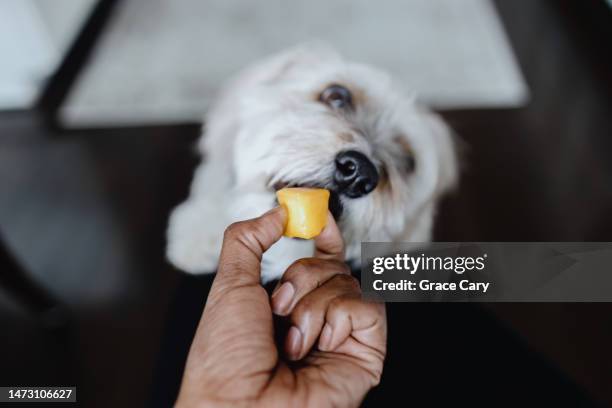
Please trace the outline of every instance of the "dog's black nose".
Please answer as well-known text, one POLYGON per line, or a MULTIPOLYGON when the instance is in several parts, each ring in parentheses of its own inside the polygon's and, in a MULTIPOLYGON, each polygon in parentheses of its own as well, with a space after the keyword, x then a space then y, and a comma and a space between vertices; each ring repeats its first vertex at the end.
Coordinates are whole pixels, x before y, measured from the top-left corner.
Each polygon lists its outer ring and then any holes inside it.
POLYGON ((334 176, 334 180, 338 188, 340 193, 352 198, 357 198, 366 195, 375 189, 378 182, 379 176, 375 166, 364 154, 357 151, 350 150, 339 153, 336 157, 335 162, 336 168, 334 176))

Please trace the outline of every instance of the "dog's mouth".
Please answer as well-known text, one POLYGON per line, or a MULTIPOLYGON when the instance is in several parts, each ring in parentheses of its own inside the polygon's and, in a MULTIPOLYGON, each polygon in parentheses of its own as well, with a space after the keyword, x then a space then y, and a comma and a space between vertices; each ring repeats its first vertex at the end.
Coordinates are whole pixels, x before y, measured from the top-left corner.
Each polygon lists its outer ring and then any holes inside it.
POLYGON ((285 181, 278 181, 272 185, 272 188, 275 192, 283 188, 299 187, 310 188, 324 188, 330 190, 329 208, 332 215, 336 221, 339 221, 344 209, 341 201, 340 196, 336 190, 329 186, 321 183, 297 183, 285 181))

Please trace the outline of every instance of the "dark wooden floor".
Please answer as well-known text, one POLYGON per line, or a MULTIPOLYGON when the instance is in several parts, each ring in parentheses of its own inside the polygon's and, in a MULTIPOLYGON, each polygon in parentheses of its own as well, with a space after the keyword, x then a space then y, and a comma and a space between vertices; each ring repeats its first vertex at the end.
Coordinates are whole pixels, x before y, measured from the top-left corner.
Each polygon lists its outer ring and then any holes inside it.
MULTIPOLYGON (((191 147, 200 130, 197 125, 105 130, 62 131, 48 122, 48 114, 56 107, 78 67, 69 64, 55 81, 37 111, 0 113, 0 231, 25 268, 71 308, 75 321, 68 329, 42 329, 40 323, 0 292, 0 384, 77 384, 81 401, 90 406, 142 406, 147 398, 167 308, 177 281, 177 273, 163 261, 164 231, 168 211, 185 196, 195 162, 191 147)), ((530 104, 522 109, 442 112, 464 141, 464 168, 461 187, 442 206, 436 228, 436 239, 448 241, 612 241, 612 59, 609 10, 577 1, 501 0, 495 1, 533 95, 530 104)), ((600 304, 504 305, 487 306, 527 347, 550 361, 595 399, 612 403, 612 358, 609 347, 612 342, 612 306, 600 304)), ((81 50, 71 64, 76 64, 86 54, 81 50)))

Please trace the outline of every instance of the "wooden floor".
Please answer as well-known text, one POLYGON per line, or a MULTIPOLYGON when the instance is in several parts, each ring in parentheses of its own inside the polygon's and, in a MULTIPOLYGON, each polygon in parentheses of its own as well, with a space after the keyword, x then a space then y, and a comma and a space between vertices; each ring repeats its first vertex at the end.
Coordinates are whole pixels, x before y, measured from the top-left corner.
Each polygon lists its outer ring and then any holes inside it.
MULTIPOLYGON (((142 406, 148 399, 167 308, 173 296, 179 275, 163 261, 164 233, 168 211, 185 197, 195 161, 192 148, 200 130, 198 125, 102 130, 62 131, 47 120, 86 56, 87 42, 95 36, 95 23, 47 92, 37 111, 0 113, 0 232, 23 266, 57 296, 68 303, 75 322, 66 329, 42 329, 40 323, 0 292, 0 384, 77 384, 81 401, 93 407, 142 406)), ((436 226, 435 239, 449 241, 612 241, 612 54, 609 10, 570 0, 501 0, 495 1, 533 95, 527 108, 512 110, 479 110, 442 112, 463 140, 463 174, 460 189, 443 203, 436 226)), ((551 363, 593 399, 612 403, 612 353, 612 306, 605 304, 502 304, 485 306, 527 349, 551 363)), ((113 2, 108 1, 97 12, 101 21, 113 2)))

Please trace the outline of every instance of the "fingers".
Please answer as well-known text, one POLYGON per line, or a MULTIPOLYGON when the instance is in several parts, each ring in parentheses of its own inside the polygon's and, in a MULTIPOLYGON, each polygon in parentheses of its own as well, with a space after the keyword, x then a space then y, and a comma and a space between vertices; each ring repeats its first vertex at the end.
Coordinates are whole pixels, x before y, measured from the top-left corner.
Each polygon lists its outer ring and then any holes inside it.
POLYGON ((315 343, 325 323, 326 316, 329 305, 338 299, 344 297, 359 297, 360 293, 359 282, 353 277, 346 274, 337 274, 327 281, 324 285, 317 288, 304 296, 295 306, 290 314, 290 319, 293 326, 289 331, 285 345, 288 357, 295 360, 300 359, 305 356, 315 343))
POLYGON ((321 286, 336 275, 350 275, 350 270, 347 265, 343 262, 335 260, 325 260, 317 258, 304 258, 293 263, 285 272, 271 298, 271 304, 273 312, 278 315, 286 316, 303 297, 315 289, 321 286))
POLYGON ((217 276, 215 282, 220 281, 234 285, 259 284, 260 280, 260 264, 263 253, 282 237, 286 220, 286 210, 279 206, 259 217, 250 220, 238 222, 230 225, 225 231, 217 276))
MULTIPOLYGON (((318 340, 319 361, 324 361, 330 358, 340 360, 348 357, 362 369, 365 376, 358 376, 362 381, 363 390, 366 391, 380 382, 386 351, 387 325, 384 303, 367 302, 354 295, 337 297, 329 303, 325 318, 325 322, 318 340)), ((361 382, 355 378, 346 382, 355 386, 361 382)), ((317 361, 316 355, 313 361, 317 361)))
POLYGON ((342 261, 344 260, 344 242, 340 231, 331 213, 328 210, 328 217, 326 225, 322 232, 314 239, 315 247, 315 257, 323 259, 332 259, 342 261))
POLYGON ((328 211, 328 220, 325 228, 315 239, 315 258, 301 259, 295 262, 287 269, 272 296, 271 303, 274 312, 278 315, 287 315, 304 295, 317 288, 337 274, 350 274, 350 270, 343 261, 344 257, 344 241, 332 215, 328 211))
POLYGON ((386 346, 386 320, 384 304, 364 301, 360 297, 350 296, 342 296, 331 301, 328 307, 325 318, 326 323, 322 330, 318 345, 319 350, 326 351, 334 351, 343 345, 350 337, 378 352, 384 357, 386 346))

